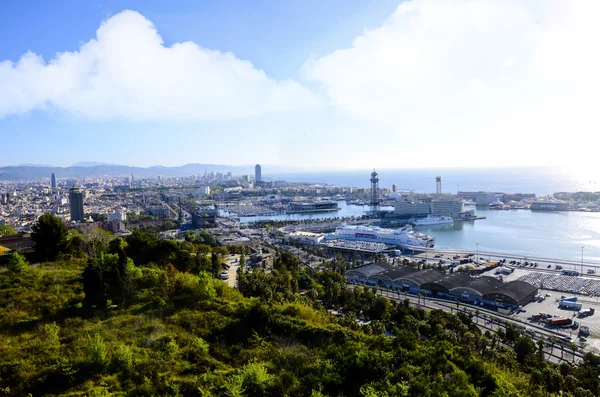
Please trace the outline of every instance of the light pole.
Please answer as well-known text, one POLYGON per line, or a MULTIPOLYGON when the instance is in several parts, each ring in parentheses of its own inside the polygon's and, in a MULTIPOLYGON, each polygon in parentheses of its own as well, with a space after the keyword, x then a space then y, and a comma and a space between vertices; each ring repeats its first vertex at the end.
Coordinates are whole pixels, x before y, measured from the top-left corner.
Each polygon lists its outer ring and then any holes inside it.
POLYGON ((581 275, 583 275, 583 256, 584 246, 582 246, 581 249, 581 275))
POLYGON ((477 267, 479 264, 479 244, 478 242, 476 243, 477 251, 476 259, 477 263, 477 267))

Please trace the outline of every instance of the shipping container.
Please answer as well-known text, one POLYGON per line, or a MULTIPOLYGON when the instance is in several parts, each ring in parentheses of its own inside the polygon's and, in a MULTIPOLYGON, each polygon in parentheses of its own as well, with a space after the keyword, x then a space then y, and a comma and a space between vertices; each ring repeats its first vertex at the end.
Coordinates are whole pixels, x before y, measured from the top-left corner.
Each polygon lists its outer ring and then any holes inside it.
POLYGON ((564 309, 577 311, 581 310, 582 306, 582 304, 577 302, 569 301, 564 301, 564 300, 559 303, 559 308, 564 309))
POLYGON ((573 321, 569 318, 557 317, 555 318, 547 319, 546 323, 549 325, 555 326, 566 325, 570 325, 572 322, 573 321))
POLYGON ((577 301, 577 297, 561 297, 561 301, 566 301, 575 302, 577 301))

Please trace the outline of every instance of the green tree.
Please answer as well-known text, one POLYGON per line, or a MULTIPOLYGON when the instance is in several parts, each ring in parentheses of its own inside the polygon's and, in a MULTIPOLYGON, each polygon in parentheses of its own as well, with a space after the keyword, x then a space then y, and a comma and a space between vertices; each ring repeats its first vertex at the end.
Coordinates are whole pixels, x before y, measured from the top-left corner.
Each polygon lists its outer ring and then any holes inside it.
POLYGON ((197 231, 193 230, 189 230, 185 232, 185 241, 192 242, 196 242, 199 240, 199 236, 197 231))
POLYGON ((525 336, 520 336, 516 341, 514 345, 514 350, 516 354, 518 363, 525 363, 528 358, 535 354, 536 350, 536 346, 534 342, 530 338, 525 336))
POLYGON ((11 257, 8 263, 7 267, 10 272, 15 273, 24 273, 29 269, 29 265, 25 257, 17 252, 14 252, 11 257))
POLYGON ((107 254, 101 253, 99 258, 94 259, 90 258, 86 267, 83 273, 83 284, 85 296, 84 303, 88 307, 95 306, 101 309, 105 308, 109 299, 114 303, 118 304, 122 304, 126 302, 130 285, 128 270, 128 257, 120 258, 118 254, 107 254))
POLYGON ((54 261, 58 255, 67 251, 68 247, 68 229, 59 218, 52 214, 46 213, 39 218, 32 228, 33 231, 31 237, 35 244, 34 249, 40 260, 45 261, 54 261))
POLYGON ((200 292, 200 299, 205 300, 214 300, 216 297, 216 291, 214 286, 214 282, 211 276, 208 272, 199 272, 198 281, 198 285, 200 292))
POLYGON ((240 267, 244 267, 246 265, 246 261, 244 253, 242 252, 239 259, 239 265, 240 267))
POLYGON ((2 225, 0 225, 0 237, 3 236, 5 236, 16 235, 17 233, 13 228, 6 224, 2 225))
POLYGON ((216 277, 218 276, 221 269, 221 266, 220 261, 218 257, 215 253, 212 253, 211 257, 212 269, 213 276, 216 277))

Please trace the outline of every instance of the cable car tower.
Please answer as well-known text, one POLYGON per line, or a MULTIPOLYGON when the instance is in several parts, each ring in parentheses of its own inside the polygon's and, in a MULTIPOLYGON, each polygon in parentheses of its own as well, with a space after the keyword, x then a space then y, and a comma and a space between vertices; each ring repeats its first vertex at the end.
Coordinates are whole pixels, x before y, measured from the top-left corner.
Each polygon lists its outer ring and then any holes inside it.
POLYGON ((377 172, 374 170, 371 175, 370 181, 371 183, 371 195, 370 206, 371 212, 375 212, 379 210, 379 203, 380 205, 379 196, 379 180, 377 172))

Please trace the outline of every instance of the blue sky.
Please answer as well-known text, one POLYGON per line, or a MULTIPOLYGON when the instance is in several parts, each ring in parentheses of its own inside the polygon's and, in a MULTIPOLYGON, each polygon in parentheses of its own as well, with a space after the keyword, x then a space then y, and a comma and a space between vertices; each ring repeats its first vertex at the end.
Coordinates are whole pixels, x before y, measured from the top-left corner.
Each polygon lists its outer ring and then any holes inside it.
POLYGON ((600 33, 591 17, 597 9, 595 2, 466 2, 365 0, 241 1, 7 1, 0 3, 0 37, 11 38, 0 42, 0 133, 0 166, 28 163, 66 166, 83 160, 134 165, 178 165, 191 162, 233 164, 257 163, 330 168, 395 168, 582 164, 595 155, 594 144, 580 146, 581 141, 596 143, 598 122, 592 102, 600 85, 597 73, 600 61, 592 49, 600 33))

